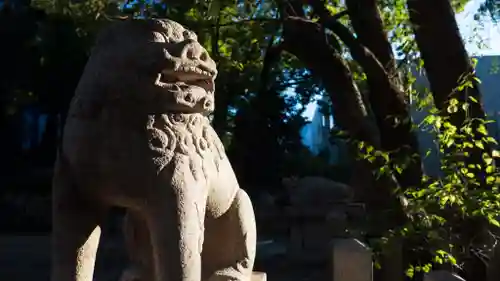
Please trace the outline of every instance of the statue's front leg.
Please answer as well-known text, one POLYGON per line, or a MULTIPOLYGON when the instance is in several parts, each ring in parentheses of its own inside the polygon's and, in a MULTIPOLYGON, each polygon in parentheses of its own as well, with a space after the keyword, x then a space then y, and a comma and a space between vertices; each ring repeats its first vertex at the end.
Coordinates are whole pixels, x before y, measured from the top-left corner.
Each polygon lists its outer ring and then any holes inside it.
POLYGON ((256 226, 254 213, 251 201, 247 194, 244 190, 239 189, 231 206, 224 215, 217 218, 210 218, 208 215, 205 220, 205 241, 202 254, 203 266, 203 280, 210 281, 250 281, 252 274, 256 251, 256 226))
POLYGON ((141 214, 133 210, 128 210, 124 218, 123 225, 123 231, 126 248, 130 263, 121 276, 120 281, 150 281, 154 280, 153 249, 152 249, 150 233, 146 220, 141 215, 141 214))
POLYGON ((51 281, 65 281, 69 280, 78 281, 89 281, 93 280, 95 262, 101 231, 100 224, 105 214, 105 209, 96 202, 98 201, 84 200, 75 185, 74 179, 70 170, 70 166, 59 154, 56 164, 54 174, 52 196, 52 225, 51 281))
POLYGON ((161 171, 150 187, 151 194, 146 203, 145 216, 150 233, 151 243, 153 251, 153 260, 155 275, 155 281, 201 281, 201 255, 203 240, 204 219, 206 206, 206 182, 195 178, 191 169, 191 160, 183 155, 176 155, 172 161, 176 164, 170 164, 161 171))

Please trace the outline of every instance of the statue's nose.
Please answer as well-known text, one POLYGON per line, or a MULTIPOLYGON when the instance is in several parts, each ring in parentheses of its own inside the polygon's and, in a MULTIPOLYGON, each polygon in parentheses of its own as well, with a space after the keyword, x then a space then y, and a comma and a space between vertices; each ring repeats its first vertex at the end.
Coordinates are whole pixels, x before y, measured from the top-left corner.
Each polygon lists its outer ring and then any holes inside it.
POLYGON ((210 60, 210 56, 209 56, 207 51, 197 41, 193 40, 186 40, 188 41, 184 48, 183 53, 183 57, 193 60, 198 60, 206 63, 210 60))
POLYGON ((184 44, 181 54, 181 58, 184 59, 195 61, 203 68, 208 71, 213 75, 217 75, 217 71, 215 62, 212 59, 204 47, 199 43, 195 40, 188 39, 184 44))

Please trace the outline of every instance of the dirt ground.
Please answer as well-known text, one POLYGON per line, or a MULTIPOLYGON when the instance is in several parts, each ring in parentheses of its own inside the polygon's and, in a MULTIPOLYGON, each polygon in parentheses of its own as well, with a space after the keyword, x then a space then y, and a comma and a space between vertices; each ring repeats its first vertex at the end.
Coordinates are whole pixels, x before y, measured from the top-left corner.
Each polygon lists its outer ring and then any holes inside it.
MULTIPOLYGON (((0 281, 49 281, 50 253, 50 236, 0 236, 0 281)), ((256 264, 255 271, 266 271, 269 281, 324 281, 326 272, 323 266, 304 266, 292 265, 282 256, 278 256, 274 258, 268 258, 264 261, 257 259, 256 264)), ((123 246, 123 242, 115 238, 112 240, 103 237, 102 244, 99 250, 94 281, 118 281, 120 275, 127 262, 123 246)))

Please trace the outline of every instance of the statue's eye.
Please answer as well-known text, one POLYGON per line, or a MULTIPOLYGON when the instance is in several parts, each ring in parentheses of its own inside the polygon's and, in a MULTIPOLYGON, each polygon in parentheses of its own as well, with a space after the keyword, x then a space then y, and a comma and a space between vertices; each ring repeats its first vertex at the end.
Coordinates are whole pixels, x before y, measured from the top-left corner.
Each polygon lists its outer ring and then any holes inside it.
POLYGON ((168 38, 165 37, 164 34, 163 34, 159 32, 153 32, 153 38, 154 42, 165 43, 167 43, 168 38))
POLYGON ((184 40, 190 39, 193 40, 197 40, 197 38, 194 32, 193 32, 189 30, 184 30, 182 35, 183 35, 184 40))

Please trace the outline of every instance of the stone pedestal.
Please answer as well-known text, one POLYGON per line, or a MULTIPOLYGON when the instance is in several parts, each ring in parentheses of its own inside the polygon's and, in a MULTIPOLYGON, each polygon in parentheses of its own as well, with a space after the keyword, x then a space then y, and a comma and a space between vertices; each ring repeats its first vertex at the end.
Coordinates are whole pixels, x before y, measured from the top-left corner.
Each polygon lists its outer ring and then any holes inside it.
POLYGON ((331 239, 331 231, 327 228, 331 227, 326 222, 326 211, 321 209, 291 209, 289 214, 293 222, 290 231, 290 243, 289 250, 290 256, 294 261, 301 262, 314 262, 324 260, 327 258, 327 251, 325 251, 326 247, 331 239))
POLYGON ((290 238, 289 253, 292 260, 299 262, 309 262, 313 263, 327 261, 329 256, 328 246, 333 237, 343 237, 346 235, 347 223, 347 217, 344 210, 337 210, 336 206, 318 206, 307 208, 289 208, 287 211, 293 222, 290 231, 290 238))
POLYGON ((254 271, 253 273, 252 271, 251 281, 267 281, 267 274, 264 272, 260 272, 254 271))

